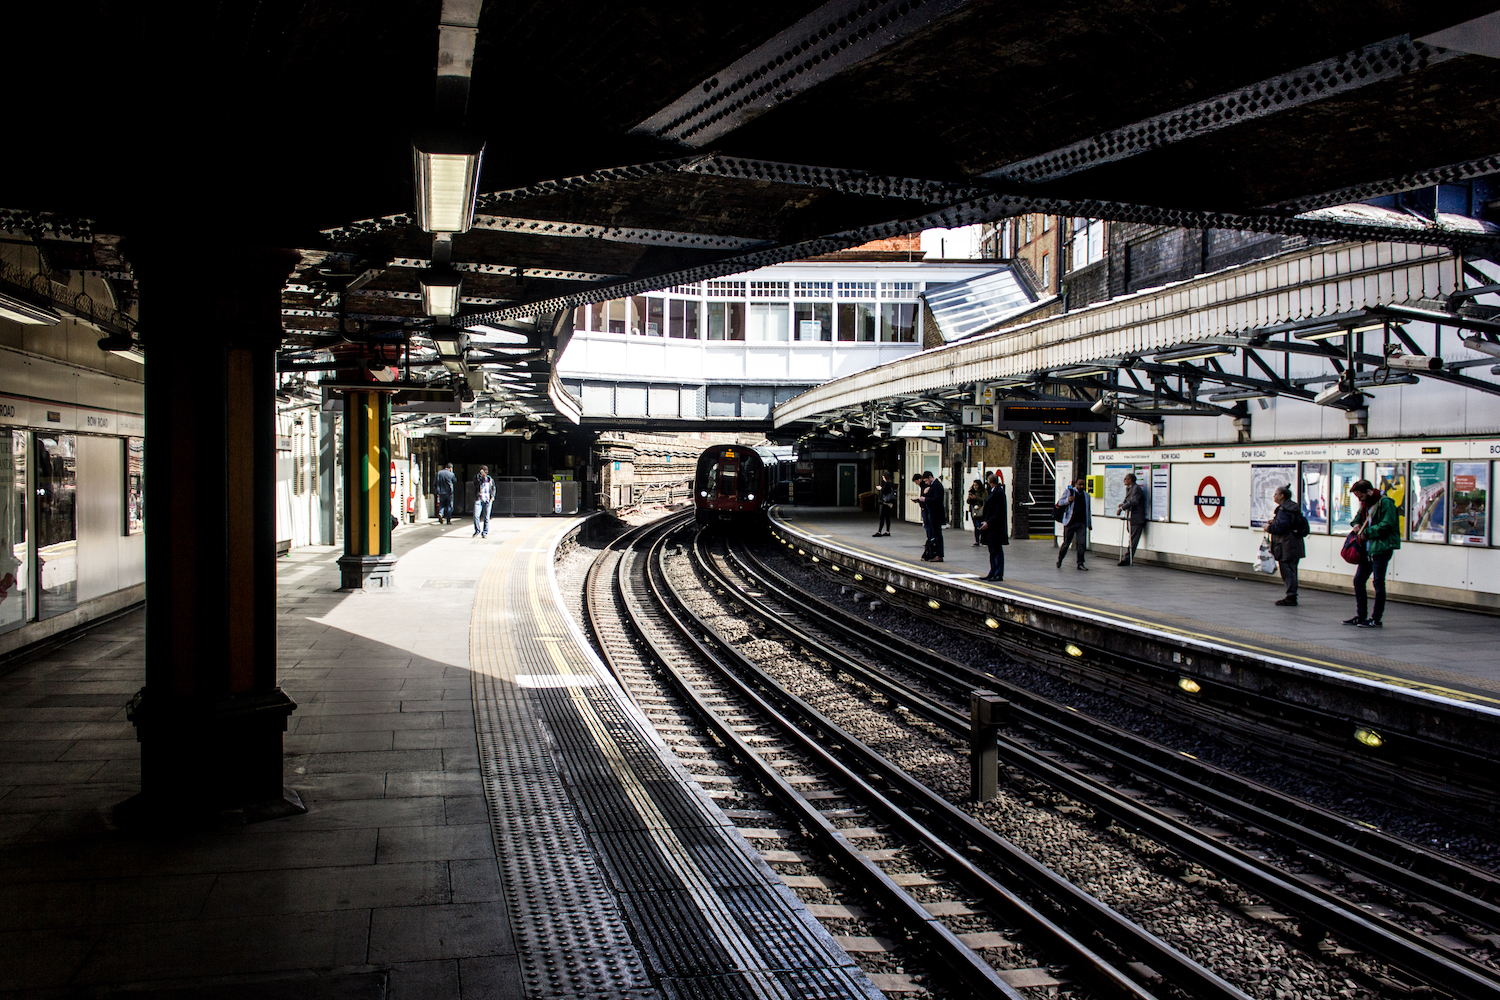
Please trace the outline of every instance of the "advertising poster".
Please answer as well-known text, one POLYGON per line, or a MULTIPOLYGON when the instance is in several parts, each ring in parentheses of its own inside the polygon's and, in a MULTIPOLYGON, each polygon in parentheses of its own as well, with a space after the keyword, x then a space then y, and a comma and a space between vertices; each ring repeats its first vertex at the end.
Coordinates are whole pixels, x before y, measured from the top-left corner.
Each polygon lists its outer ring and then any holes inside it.
POLYGON ((125 487, 125 534, 131 535, 144 531, 144 437, 130 437, 125 439, 126 458, 125 469, 126 478, 125 487))
POLYGON ((1321 534, 1328 533, 1330 512, 1329 499, 1329 464, 1325 462, 1303 462, 1301 466, 1301 483, 1300 500, 1302 512, 1307 520, 1311 532, 1321 534))
POLYGON ((1415 541, 1442 542, 1446 541, 1446 523, 1448 508, 1446 496, 1447 486, 1447 461, 1415 461, 1410 463, 1410 490, 1411 498, 1410 521, 1410 538, 1415 541))
POLYGON ((1484 546, 1488 544, 1488 513, 1487 494, 1490 468, 1488 462, 1469 462, 1455 461, 1451 463, 1450 504, 1450 541, 1456 544, 1484 546))
POLYGON ((1336 534, 1345 534, 1349 531, 1353 516, 1357 510, 1358 501, 1350 492, 1350 486, 1361 477, 1361 463, 1355 462, 1331 462, 1328 496, 1330 512, 1330 532, 1336 534))
POLYGON ((1150 491, 1150 519, 1154 521, 1168 521, 1170 517, 1170 498, 1171 464, 1153 464, 1151 468, 1150 491))
MULTIPOLYGON (((1066 490, 1071 484, 1073 473, 1073 460, 1058 460, 1056 464, 1056 472, 1054 505, 1059 501, 1066 490)), ((1064 534, 1064 527, 1062 523, 1054 522, 1054 534, 1060 536, 1064 534)))
POLYGON ((1407 538, 1407 462, 1380 462, 1375 464, 1375 476, 1373 483, 1383 494, 1391 499, 1396 506, 1399 513, 1400 530, 1403 538, 1407 538))
POLYGON ((1296 463, 1279 463, 1275 464, 1251 464, 1251 509, 1250 524, 1252 528, 1264 528, 1272 519, 1276 505, 1273 495, 1276 489, 1285 486, 1295 489, 1298 471, 1296 463))

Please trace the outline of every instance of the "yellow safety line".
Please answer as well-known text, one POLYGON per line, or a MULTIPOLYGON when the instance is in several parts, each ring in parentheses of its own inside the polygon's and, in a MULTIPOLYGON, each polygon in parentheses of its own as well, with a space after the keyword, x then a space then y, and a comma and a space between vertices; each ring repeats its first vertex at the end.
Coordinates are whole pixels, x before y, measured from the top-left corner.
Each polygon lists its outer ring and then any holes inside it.
MULTIPOLYGON (((1378 681, 1411 690, 1440 695, 1462 701, 1487 703, 1500 706, 1500 699, 1382 673, 1305 655, 1264 647, 1223 636, 1218 636, 1112 611, 1104 612, 1097 608, 1049 596, 1025 595, 1023 591, 1012 590, 1016 595, 1036 597, 1072 610, 1106 616, 1112 619, 1171 634, 1232 647, 1305 664, 1327 668, 1335 672, 1378 681)), ((859 547, 857 543, 848 543, 852 549, 875 561, 887 560, 887 555, 859 547)), ((794 522, 804 535, 811 534, 803 522, 794 522)), ((791 525, 792 521, 787 519, 782 522, 791 525)), ((1030 586, 1046 587, 1042 583, 1030 586)), ((1003 591, 1010 588, 995 588, 1003 591)))

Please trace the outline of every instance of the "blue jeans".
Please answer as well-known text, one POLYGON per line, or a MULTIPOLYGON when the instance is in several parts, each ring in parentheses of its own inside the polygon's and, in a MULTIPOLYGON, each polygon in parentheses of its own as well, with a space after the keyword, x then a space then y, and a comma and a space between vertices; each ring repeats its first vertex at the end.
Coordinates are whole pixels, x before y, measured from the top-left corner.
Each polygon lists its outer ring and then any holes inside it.
POLYGON ((487 536, 492 500, 476 500, 473 513, 475 534, 487 536))
POLYGON ((453 494, 446 495, 438 495, 436 499, 438 519, 446 523, 451 523, 453 508, 453 494))

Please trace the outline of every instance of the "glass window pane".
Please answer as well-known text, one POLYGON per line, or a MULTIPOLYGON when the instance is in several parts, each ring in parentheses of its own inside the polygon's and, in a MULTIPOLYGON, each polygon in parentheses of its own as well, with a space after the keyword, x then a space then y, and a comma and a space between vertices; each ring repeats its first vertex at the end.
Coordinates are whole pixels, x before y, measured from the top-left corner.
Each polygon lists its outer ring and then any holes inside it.
POLYGON ((77 602, 76 481, 75 435, 38 433, 36 437, 37 546, 38 617, 44 619, 75 609, 77 602))
POLYGON ((890 343, 916 343, 915 316, 915 303, 884 303, 881 308, 880 341, 890 343))
POLYGON ((839 306, 839 323, 838 336, 840 341, 876 342, 876 323, 875 304, 871 302, 841 302, 839 306))
POLYGON ((625 302, 621 300, 613 300, 606 303, 606 314, 607 332, 618 334, 623 334, 627 332, 625 317, 625 302))
POLYGON ((745 304, 740 302, 725 302, 726 313, 727 339, 733 341, 745 341, 745 304))
POLYGON ((28 548, 26 506, 27 501, 25 431, 0 430, 0 633, 22 626, 27 617, 27 583, 28 548))
POLYGON ((588 329, 594 331, 603 331, 606 329, 604 316, 605 308, 605 303, 593 303, 586 307, 589 314, 589 324, 588 329))
POLYGON ((832 304, 828 302, 797 302, 795 306, 793 331, 794 339, 801 341, 831 341, 833 336, 832 313, 832 304))
POLYGON ((644 331, 647 336, 665 336, 664 299, 653 297, 646 299, 647 307, 644 331))
POLYGON ((687 339, 700 339, 699 313, 700 303, 695 300, 686 300, 683 304, 686 310, 685 319, 685 331, 687 339))
POLYGON ((673 338, 684 338, 684 301, 679 299, 670 299, 668 303, 669 324, 668 329, 669 336, 673 338))
POLYGON ((726 339, 725 316, 725 302, 708 302, 707 307, 707 318, 708 326, 707 339, 713 341, 726 339))
POLYGON ((639 336, 645 334, 646 314, 646 300, 644 296, 634 296, 627 300, 628 307, 627 328, 631 334, 639 336))

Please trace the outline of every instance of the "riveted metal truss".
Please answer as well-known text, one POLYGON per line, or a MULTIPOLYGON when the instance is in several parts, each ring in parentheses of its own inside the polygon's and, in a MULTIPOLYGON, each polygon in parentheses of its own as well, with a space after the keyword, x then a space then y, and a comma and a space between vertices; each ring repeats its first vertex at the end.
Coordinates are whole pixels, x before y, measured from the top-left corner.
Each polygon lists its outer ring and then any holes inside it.
POLYGON ((958 9, 965 0, 832 0, 717 72, 636 126, 631 132, 698 148, 729 132, 759 114, 827 80, 958 9))
POLYGON ((1375 83, 1396 78, 1464 54, 1437 48, 1401 35, 1223 94, 1051 151, 986 172, 985 177, 1034 185, 1064 177, 1296 107, 1310 104, 1375 83))
MULTIPOLYGON (((575 271, 559 269, 523 267, 496 263, 452 262, 448 265, 454 270, 464 272, 508 276, 516 278, 532 278, 594 282, 620 280, 627 276, 618 274, 575 271)), ((430 260, 418 258, 394 258, 391 266, 419 269, 432 267, 430 260)))
POLYGON ((505 217, 475 214, 474 228, 533 236, 592 239, 631 244, 707 250, 737 250, 772 242, 763 239, 630 227, 623 227, 505 217))
POLYGON ((1452 184, 1500 172, 1500 153, 1476 159, 1401 175, 1393 178, 1355 185, 1324 193, 1278 203, 1267 207, 1268 211, 1286 214, 1296 214, 1323 208, 1354 203, 1393 194, 1441 184, 1452 184))

